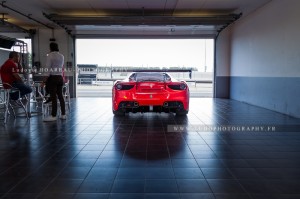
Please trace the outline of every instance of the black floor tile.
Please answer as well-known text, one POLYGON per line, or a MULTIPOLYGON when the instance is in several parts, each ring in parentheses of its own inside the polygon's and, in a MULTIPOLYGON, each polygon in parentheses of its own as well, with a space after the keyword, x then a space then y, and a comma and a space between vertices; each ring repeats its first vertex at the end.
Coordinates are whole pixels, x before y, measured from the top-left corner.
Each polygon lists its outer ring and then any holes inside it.
POLYGON ((256 169, 252 168, 231 168, 229 169, 233 176, 237 179, 259 179, 263 178, 257 171, 256 169))
POLYGON ((146 169, 144 167, 140 168, 142 167, 137 168, 131 167, 133 168, 119 168, 118 173, 116 177, 118 179, 145 179, 147 174, 146 173, 146 169))
POLYGON ((172 159, 172 167, 175 168, 198 168, 198 165, 195 159, 172 159))
POLYGON ((54 199, 52 198, 59 199, 72 199, 74 198, 74 194, 67 194, 55 193, 52 193, 48 194, 42 194, 37 197, 37 199, 54 199))
POLYGON ((225 166, 223 162, 219 159, 196 159, 197 162, 200 168, 225 168, 225 166))
POLYGON ((179 192, 182 193, 211 193, 212 191, 209 186, 206 180, 202 179, 179 179, 177 180, 179 192))
POLYGON ((52 181, 48 178, 39 178, 31 177, 33 178, 28 178, 22 181, 16 185, 13 189, 9 190, 9 193, 41 193, 44 189, 48 188, 47 187, 51 182, 52 181))
POLYGON ((55 180, 47 186, 45 190, 43 190, 42 194, 60 193, 75 193, 83 181, 84 180, 72 179, 58 179, 56 180, 55 180))
MULTIPOLYGON (((38 194, 36 193, 13 193, 11 194, 7 194, 2 196, 1 198, 4 199, 29 199, 38 198, 38 194)), ((69 198, 67 197, 63 197, 67 199, 69 198)), ((64 195, 66 194, 61 194, 64 195)), ((47 198, 46 196, 45 198, 47 198)))
POLYGON ((114 182, 111 193, 144 193, 145 181, 145 180, 127 179, 116 179, 114 182))
POLYGON ((144 159, 137 159, 125 158, 121 161, 120 166, 121 168, 125 168, 140 167, 146 167, 146 165, 147 161, 144 159))
POLYGON ((215 193, 217 194, 213 194, 215 195, 215 199, 252 199, 251 195, 249 194, 229 194, 215 193))
MULTIPOLYGON (((280 194, 251 194, 251 197, 254 199, 284 199, 284 196, 280 194)), ((293 199, 292 197, 290 197, 292 198, 288 197, 289 199, 293 199)))
POLYGON ((120 166, 120 162, 121 164, 122 159, 118 158, 114 159, 116 158, 99 158, 97 161, 96 159, 94 163, 94 167, 107 168, 119 168, 120 166))
POLYGON ((75 195, 71 198, 74 199, 109 199, 109 194, 107 193, 76 193, 78 194, 73 194, 75 195))
MULTIPOLYGON (((280 189, 276 189, 278 188, 278 184, 276 184, 280 181, 268 180, 250 179, 242 179, 244 180, 239 180, 239 182, 244 188, 248 193, 255 194, 282 194, 282 190, 280 189)), ((280 185, 283 185, 283 182, 281 181, 282 184, 280 185)))
POLYGON ((146 167, 151 168, 156 168, 154 167, 163 168, 172 168, 172 164, 170 159, 166 158, 164 159, 158 159, 160 160, 154 159, 148 159, 146 162, 146 167))
POLYGON ((210 193, 181 193, 180 196, 181 199, 201 199, 199 198, 204 199, 215 199, 215 198, 214 194, 210 193))
POLYGON ((204 175, 203 174, 199 168, 174 168, 174 174, 176 179, 204 179, 204 175))
POLYGON ((167 194, 159 193, 161 194, 155 193, 156 194, 152 193, 146 193, 144 198, 147 199, 180 199, 179 194, 171 193, 165 193, 167 194))
POLYGON ((232 179, 235 177, 229 172, 231 171, 227 171, 229 170, 225 168, 202 168, 201 170, 203 174, 206 179, 232 179))
POLYGON ((91 169, 90 167, 66 167, 58 176, 57 178, 62 179, 85 179, 91 169))
POLYGON ((145 171, 145 175, 146 179, 173 179, 175 178, 173 169, 171 168, 160 168, 156 167, 154 168, 150 168, 148 167, 145 171))
POLYGON ((99 179, 106 180, 111 180, 115 179, 116 175, 117 175, 118 169, 116 168, 105 168, 93 167, 89 172, 86 178, 88 180, 95 180, 99 179))
POLYGON ((21 178, 5 177, 7 178, 0 178, 0 185, 1 183, 0 190, 0 194, 4 194, 8 192, 8 191, 12 189, 16 186, 17 186, 20 181, 21 183, 23 179, 21 178))
POLYGON ((212 199, 289 199, 300 198, 299 184, 300 174, 300 136, 298 132, 285 130, 284 126, 300 125, 300 119, 294 118, 257 107, 231 100, 221 99, 211 99, 191 98, 190 113, 185 117, 176 117, 172 114, 160 113, 129 114, 124 117, 114 117, 111 111, 111 98, 80 98, 72 100, 72 108, 68 116, 68 120, 63 122, 43 123, 41 116, 33 116, 28 123, 25 118, 10 118, 8 124, 0 126, 0 198, 28 198, 33 199, 58 198, 67 198, 141 199, 169 199, 191 199, 195 198, 212 199), (280 131, 269 132, 227 131, 209 131, 188 128, 183 132, 168 132, 168 125, 177 125, 198 127, 209 126, 251 126, 264 125, 280 127, 280 131))
POLYGON ((85 158, 83 159, 79 158, 75 158, 73 159, 69 162, 68 163, 66 166, 67 167, 90 167, 94 166, 95 162, 96 164, 97 159, 91 159, 85 158))
POLYGON ((113 184, 113 180, 105 180, 100 179, 96 180, 84 180, 82 184, 80 186, 77 192, 80 193, 110 193, 113 184))
POLYGON ((224 167, 231 168, 248 168, 251 166, 243 159, 221 159, 223 164, 226 166, 224 167))
POLYGON ((225 179, 209 179, 207 180, 210 187, 214 193, 230 193, 228 194, 235 193, 245 193, 245 191, 241 185, 235 180, 225 179))
POLYGON ((144 194, 142 193, 111 193, 109 197, 109 199, 140 199, 144 198, 144 194))
POLYGON ((22 177, 30 175, 31 173, 35 171, 35 169, 32 169, 27 167, 21 168, 23 167, 12 167, 10 168, 5 171, 4 171, 0 174, 0 178, 22 178, 22 177))
POLYGON ((145 192, 148 193, 176 193, 178 192, 176 180, 152 180, 148 179, 150 180, 146 180, 145 185, 145 192))

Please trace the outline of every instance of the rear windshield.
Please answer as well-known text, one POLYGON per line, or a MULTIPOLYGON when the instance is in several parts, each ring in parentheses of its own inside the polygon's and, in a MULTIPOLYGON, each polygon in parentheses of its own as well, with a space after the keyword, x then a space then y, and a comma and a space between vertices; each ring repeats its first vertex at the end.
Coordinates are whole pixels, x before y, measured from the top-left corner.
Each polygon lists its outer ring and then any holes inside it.
POLYGON ((156 81, 163 82, 170 78, 166 73, 154 72, 141 72, 139 73, 133 73, 129 78, 133 79, 138 82, 147 81, 156 81))

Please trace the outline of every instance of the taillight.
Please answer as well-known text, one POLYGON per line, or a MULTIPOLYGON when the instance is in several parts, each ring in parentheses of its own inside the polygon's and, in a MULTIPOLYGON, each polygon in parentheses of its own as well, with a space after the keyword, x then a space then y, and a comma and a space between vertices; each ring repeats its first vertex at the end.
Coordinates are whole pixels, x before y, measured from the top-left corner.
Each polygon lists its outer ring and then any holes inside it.
POLYGON ((134 86, 135 85, 131 85, 121 84, 119 83, 115 85, 115 88, 118 90, 129 90, 133 88, 134 86))
POLYGON ((182 84, 184 83, 180 84, 180 90, 185 90, 186 88, 186 84, 182 84))
POLYGON ((122 89, 122 85, 120 84, 116 84, 115 88, 118 90, 121 90, 122 89))
POLYGON ((186 84, 182 83, 178 84, 174 84, 168 85, 169 88, 173 90, 185 90, 187 88, 186 84))

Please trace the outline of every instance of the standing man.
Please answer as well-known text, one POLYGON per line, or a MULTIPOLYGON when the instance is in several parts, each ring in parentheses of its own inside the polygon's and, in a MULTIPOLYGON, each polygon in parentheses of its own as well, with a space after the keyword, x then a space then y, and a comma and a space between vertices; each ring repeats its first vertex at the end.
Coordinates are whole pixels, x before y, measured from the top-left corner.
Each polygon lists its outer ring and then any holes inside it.
POLYGON ((66 119, 65 110, 65 102, 63 96, 63 83, 64 85, 63 76, 63 72, 64 56, 60 53, 59 52, 58 44, 53 42, 51 43, 50 44, 50 53, 47 55, 45 73, 45 77, 42 84, 42 88, 45 84, 46 81, 47 83, 47 87, 50 94, 50 98, 52 103, 52 109, 51 116, 46 117, 43 121, 48 122, 57 120, 57 98, 59 99, 61 110, 61 119, 66 119))
POLYGON ((18 100, 19 98, 21 96, 22 97, 32 92, 32 88, 24 83, 22 79, 19 74, 19 67, 18 69, 19 61, 20 57, 18 52, 13 51, 9 53, 9 59, 2 65, 0 70, 1 76, 4 88, 9 89, 11 85, 11 87, 16 88, 20 91, 20 96, 19 95, 18 91, 10 94, 10 98, 13 100, 18 100))

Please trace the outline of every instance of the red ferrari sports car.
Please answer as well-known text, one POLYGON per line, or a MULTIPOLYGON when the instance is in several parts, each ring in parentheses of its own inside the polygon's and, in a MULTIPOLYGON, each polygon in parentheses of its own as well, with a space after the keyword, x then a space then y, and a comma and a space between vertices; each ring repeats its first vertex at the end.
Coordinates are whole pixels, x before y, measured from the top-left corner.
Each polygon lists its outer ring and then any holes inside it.
POLYGON ((117 80, 114 84, 112 90, 112 110, 115 115, 123 115, 127 112, 172 112, 177 114, 175 115, 186 115, 189 110, 189 89, 187 84, 183 81, 179 81, 171 77, 168 73, 162 72, 134 72, 127 78, 123 80, 117 80))

